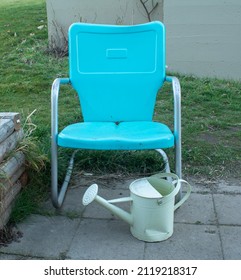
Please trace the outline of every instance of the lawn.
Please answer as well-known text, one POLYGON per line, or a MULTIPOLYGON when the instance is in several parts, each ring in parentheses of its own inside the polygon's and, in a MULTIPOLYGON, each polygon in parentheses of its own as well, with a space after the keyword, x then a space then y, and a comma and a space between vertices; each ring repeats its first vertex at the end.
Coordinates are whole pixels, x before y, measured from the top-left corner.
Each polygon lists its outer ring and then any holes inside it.
MULTIPOLYGON (((25 124, 25 130, 36 126, 31 139, 37 143, 41 155, 45 157, 45 168, 38 173, 31 176, 29 187, 20 195, 31 202, 29 208, 25 209, 22 197, 16 205, 21 217, 26 213, 31 212, 49 188, 50 182, 50 91, 53 80, 57 77, 68 77, 68 57, 57 57, 48 51, 46 6, 44 0, 1 0, 0 7, 0 29, 1 77, 0 92, 1 100, 0 111, 16 111, 21 113, 23 121, 33 112, 30 124, 25 124)), ((178 75, 182 88, 182 116, 183 138, 183 153, 184 177, 190 175, 199 176, 214 180, 221 178, 236 178, 240 175, 241 153, 241 127, 240 112, 241 96, 240 92, 241 82, 204 78, 200 79, 195 77, 178 75)), ((148 152, 97 152, 91 153, 83 150, 78 157, 78 169, 94 173, 120 172, 125 173, 153 173, 158 171, 161 163, 156 153, 148 152)), ((60 128, 69 123, 81 120, 81 114, 76 93, 67 86, 64 86, 61 91, 61 95, 59 108, 61 121, 60 128)), ((166 83, 158 96, 154 119, 172 125, 172 104, 171 85, 166 83)), ((64 170, 68 153, 61 152, 61 166, 64 170)), ((169 149, 167 152, 173 164, 173 150, 169 149)))

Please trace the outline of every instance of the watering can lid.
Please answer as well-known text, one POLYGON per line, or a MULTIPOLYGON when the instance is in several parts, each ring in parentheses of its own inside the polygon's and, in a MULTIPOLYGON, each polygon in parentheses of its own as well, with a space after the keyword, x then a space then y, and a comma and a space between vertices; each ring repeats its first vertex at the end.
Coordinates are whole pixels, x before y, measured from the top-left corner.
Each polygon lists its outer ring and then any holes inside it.
POLYGON ((150 198, 161 198, 162 196, 148 181, 146 178, 142 178, 142 179, 135 180, 135 181, 131 183, 130 187, 130 191, 136 195, 141 197, 150 198))

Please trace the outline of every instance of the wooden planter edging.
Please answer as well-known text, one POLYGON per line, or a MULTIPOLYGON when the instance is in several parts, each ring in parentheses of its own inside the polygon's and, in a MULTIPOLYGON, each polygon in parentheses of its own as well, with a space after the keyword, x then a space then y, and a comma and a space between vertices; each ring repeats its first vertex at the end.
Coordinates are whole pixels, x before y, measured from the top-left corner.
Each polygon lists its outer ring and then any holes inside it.
POLYGON ((14 151, 18 144, 24 137, 23 129, 21 127, 20 117, 19 113, 0 113, 0 229, 2 229, 7 223, 9 219, 14 203, 16 197, 20 191, 24 183, 21 177, 24 176, 25 168, 25 156, 21 151, 15 152, 14 151))

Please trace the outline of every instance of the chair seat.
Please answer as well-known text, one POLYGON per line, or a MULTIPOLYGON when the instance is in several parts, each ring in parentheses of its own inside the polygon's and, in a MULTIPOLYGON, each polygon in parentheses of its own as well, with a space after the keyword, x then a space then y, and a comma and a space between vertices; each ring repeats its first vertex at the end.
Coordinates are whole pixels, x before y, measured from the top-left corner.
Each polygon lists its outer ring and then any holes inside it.
POLYGON ((87 149, 102 150, 136 150, 149 149, 168 148, 174 146, 174 136, 170 129, 164 124, 156 122, 140 121, 142 122, 122 122, 118 123, 108 122, 88 122, 76 123, 68 126, 61 131, 58 136, 58 145, 63 147, 87 149))

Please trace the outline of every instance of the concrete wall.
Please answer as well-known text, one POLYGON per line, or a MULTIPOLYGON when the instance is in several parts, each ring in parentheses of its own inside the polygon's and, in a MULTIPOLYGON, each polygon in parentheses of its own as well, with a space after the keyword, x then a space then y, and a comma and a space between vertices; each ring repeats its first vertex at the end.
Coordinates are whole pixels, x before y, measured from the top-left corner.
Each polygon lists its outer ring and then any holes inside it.
MULTIPOLYGON (((51 48, 63 49, 66 47, 68 26, 69 27, 72 22, 85 22, 94 23, 113 24, 128 25, 141 23, 149 21, 144 8, 141 4, 140 0, 46 0, 47 5, 48 23, 49 44, 51 48)), ((163 20, 163 0, 148 0, 146 4, 150 12, 154 4, 159 3, 151 15, 151 20, 163 20)))
POLYGON ((206 76, 235 79, 241 81, 241 0, 236 0, 164 0, 164 21, 167 31, 167 63, 169 71, 176 71, 181 73, 192 74, 199 76, 206 76))

